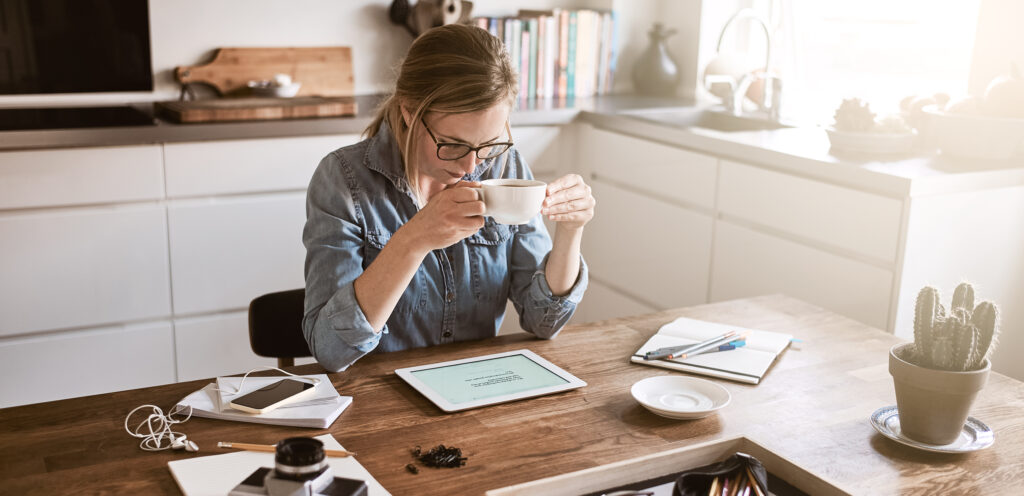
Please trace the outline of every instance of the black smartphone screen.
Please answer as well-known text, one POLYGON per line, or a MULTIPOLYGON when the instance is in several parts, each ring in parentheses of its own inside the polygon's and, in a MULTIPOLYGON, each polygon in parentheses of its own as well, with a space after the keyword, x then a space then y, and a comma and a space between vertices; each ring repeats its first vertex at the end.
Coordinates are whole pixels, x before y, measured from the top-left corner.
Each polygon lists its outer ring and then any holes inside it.
POLYGON ((260 410, 279 402, 284 399, 314 387, 314 384, 290 379, 284 379, 249 393, 231 401, 234 404, 260 410))

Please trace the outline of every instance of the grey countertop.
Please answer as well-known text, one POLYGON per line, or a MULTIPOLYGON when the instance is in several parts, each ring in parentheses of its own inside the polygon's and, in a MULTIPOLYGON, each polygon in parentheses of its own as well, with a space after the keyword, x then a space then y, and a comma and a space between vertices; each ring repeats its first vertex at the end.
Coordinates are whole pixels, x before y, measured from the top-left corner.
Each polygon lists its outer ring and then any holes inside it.
MULTIPOLYGON (((9 150, 44 149, 95 146, 123 146, 162 143, 340 134, 360 134, 372 120, 378 105, 384 98, 380 95, 357 96, 357 115, 352 117, 324 118, 190 124, 177 124, 157 118, 154 125, 143 126, 11 131, 0 132, 0 151, 9 150)), ((660 108, 687 105, 686 100, 626 95, 609 95, 571 100, 545 100, 522 102, 512 115, 512 124, 517 126, 566 124, 573 121, 581 111, 606 113, 647 108, 660 108)))
MULTIPOLYGON (((826 132, 813 126, 802 126, 772 130, 729 132, 667 125, 636 117, 637 111, 694 107, 694 101, 632 95, 608 95, 568 101, 543 100, 520 103, 511 116, 513 126, 563 125, 578 120, 598 127, 721 157, 851 186, 896 198, 1024 185, 1024 158, 999 161, 966 160, 945 157, 933 151, 918 151, 911 155, 894 157, 843 155, 831 150, 826 132)), ((105 146, 123 146, 164 143, 342 134, 360 134, 371 121, 382 95, 356 96, 358 113, 352 117, 193 124, 177 124, 157 119, 152 126, 63 129, 0 132, 0 151, 105 146)))

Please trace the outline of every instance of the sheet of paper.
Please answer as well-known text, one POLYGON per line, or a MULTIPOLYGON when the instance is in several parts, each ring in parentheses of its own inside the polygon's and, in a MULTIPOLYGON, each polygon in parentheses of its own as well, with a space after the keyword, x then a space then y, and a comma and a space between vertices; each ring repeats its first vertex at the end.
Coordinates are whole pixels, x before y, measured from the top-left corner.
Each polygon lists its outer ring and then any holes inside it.
POLYGON ((742 334, 748 334, 745 347, 757 350, 761 350, 777 354, 787 347, 792 336, 788 334, 751 329, 731 325, 684 318, 679 318, 659 328, 658 334, 680 337, 698 342, 715 337, 734 330, 742 334))
MULTIPOLYGON (((217 455, 191 458, 169 462, 168 466, 179 487, 186 496, 223 496, 254 471, 261 467, 274 467, 274 453, 234 451, 217 455)), ((389 494, 354 457, 328 457, 329 462, 334 476, 362 480, 367 483, 369 496, 389 496, 389 494)), ((344 449, 331 434, 324 434, 315 438, 324 443, 325 449, 344 449)), ((201 446, 201 450, 225 451, 221 448, 201 446)))

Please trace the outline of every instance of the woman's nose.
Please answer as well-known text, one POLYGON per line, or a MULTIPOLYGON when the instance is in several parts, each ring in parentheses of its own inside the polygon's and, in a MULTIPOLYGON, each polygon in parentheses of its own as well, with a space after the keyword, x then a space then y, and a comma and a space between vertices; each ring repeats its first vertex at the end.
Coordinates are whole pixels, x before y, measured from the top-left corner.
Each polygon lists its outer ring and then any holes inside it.
POLYGON ((483 160, 478 159, 475 153, 469 153, 459 161, 462 171, 470 175, 483 160))

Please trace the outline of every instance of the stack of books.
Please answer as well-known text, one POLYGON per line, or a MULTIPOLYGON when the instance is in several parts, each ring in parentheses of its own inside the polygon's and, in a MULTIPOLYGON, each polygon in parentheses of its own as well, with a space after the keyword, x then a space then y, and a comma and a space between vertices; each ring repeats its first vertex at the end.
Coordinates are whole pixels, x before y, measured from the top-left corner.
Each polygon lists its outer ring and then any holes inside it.
POLYGON ((320 382, 316 386, 314 396, 309 400, 287 404, 267 413, 259 414, 247 413, 227 406, 233 397, 238 397, 288 377, 283 376, 267 377, 245 377, 244 388, 239 392, 243 377, 218 377, 216 383, 211 383, 180 401, 177 405, 183 416, 191 406, 192 416, 245 422, 325 429, 329 427, 352 402, 352 397, 340 395, 325 373, 302 377, 319 378, 320 382))
POLYGON ((503 41, 514 65, 519 69, 520 81, 519 95, 522 99, 569 98, 611 93, 614 78, 617 52, 616 14, 610 11, 553 9, 548 11, 522 10, 514 17, 478 17, 473 20, 476 25, 486 30, 503 41))

